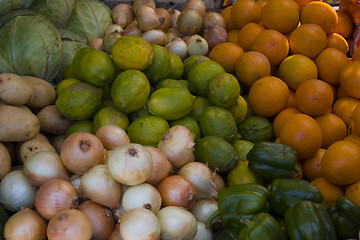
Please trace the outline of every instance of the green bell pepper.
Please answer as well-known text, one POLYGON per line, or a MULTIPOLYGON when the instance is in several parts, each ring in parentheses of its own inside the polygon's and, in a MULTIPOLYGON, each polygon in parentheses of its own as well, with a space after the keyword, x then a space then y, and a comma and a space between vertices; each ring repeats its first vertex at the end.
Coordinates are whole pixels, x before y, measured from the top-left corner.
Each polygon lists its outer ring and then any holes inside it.
POLYGON ((309 201, 299 201, 294 206, 287 209, 284 216, 286 227, 287 234, 290 240, 336 240, 337 236, 334 224, 330 216, 325 208, 322 204, 309 201))
POLYGON ((244 220, 245 225, 240 231, 238 240, 259 240, 257 239, 266 240, 286 240, 287 238, 279 223, 268 213, 263 212, 258 214, 249 220, 249 219, 244 220))
POLYGON ((214 233, 214 240, 238 240, 238 237, 240 230, 239 228, 229 227, 222 228, 218 230, 214 233))
POLYGON ((252 183, 246 183, 248 184, 243 184, 231 186, 225 188, 219 192, 218 197, 218 210, 213 213, 209 218, 207 222, 207 227, 211 227, 213 220, 219 216, 221 221, 222 225, 226 227, 233 227, 242 228, 244 225, 243 220, 251 218, 260 212, 265 212, 270 210, 270 206, 268 200, 270 193, 268 189, 261 185, 252 183))
POLYGON ((248 166, 250 170, 265 180, 270 180, 280 178, 291 178, 294 171, 299 172, 299 168, 296 166, 297 160, 297 153, 292 147, 279 143, 263 141, 255 144, 250 150, 247 155, 249 162, 248 166))
POLYGON ((271 211, 281 216, 283 216, 288 208, 294 206, 298 201, 308 200, 317 203, 322 203, 323 197, 321 193, 315 186, 311 184, 307 181, 298 179, 275 179, 271 182, 270 189, 270 196, 269 200, 271 207, 271 211))

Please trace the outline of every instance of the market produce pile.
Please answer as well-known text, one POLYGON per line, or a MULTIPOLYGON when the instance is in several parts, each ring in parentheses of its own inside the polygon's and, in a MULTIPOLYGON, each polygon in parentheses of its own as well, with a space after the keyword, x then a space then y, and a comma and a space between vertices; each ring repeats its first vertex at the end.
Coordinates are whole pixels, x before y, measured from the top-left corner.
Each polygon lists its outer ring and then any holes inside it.
POLYGON ((153 0, 135 0, 131 4, 119 3, 111 9, 99 0, 20 0, 0 2, 0 239, 202 239, 292 239, 360 239, 360 48, 353 48, 355 26, 351 13, 341 8, 337 11, 325 2, 306 0, 239 0, 218 12, 208 10, 202 0, 189 0, 179 9, 158 7, 153 0))

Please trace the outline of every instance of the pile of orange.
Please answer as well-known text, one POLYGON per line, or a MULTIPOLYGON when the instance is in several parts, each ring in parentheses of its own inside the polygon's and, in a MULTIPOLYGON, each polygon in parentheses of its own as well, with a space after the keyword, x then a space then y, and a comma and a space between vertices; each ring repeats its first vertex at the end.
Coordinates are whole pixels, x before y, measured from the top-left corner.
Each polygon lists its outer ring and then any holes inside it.
POLYGON ((228 72, 234 75, 246 91, 249 106, 254 114, 266 117, 272 121, 275 141, 291 146, 297 151, 299 164, 303 171, 302 178, 312 183, 323 193, 325 202, 333 205, 337 197, 344 195, 360 206, 360 60, 360 47, 351 54, 350 50, 353 36, 354 25, 348 13, 333 8, 325 2, 308 0, 239 0, 221 12, 226 24, 229 37, 228 43, 217 46, 216 52, 210 52, 209 56, 226 68, 228 72))

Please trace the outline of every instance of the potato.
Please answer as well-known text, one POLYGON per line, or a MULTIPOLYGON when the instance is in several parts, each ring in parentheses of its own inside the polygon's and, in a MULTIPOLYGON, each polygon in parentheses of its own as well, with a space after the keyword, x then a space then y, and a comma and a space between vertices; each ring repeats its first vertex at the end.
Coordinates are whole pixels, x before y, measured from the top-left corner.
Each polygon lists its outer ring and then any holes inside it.
POLYGON ((12 73, 4 73, 0 74, 0 100, 1 100, 11 105, 17 105, 15 106, 23 105, 27 104, 30 100, 32 98, 35 96, 35 91, 32 85, 27 81, 20 76, 16 74, 12 73))
POLYGON ((56 91, 54 87, 48 82, 45 80, 36 77, 30 76, 22 76, 22 78, 32 85, 33 88, 35 93, 34 95, 26 105, 31 108, 42 108, 49 105, 54 104, 56 99, 56 91))
POLYGON ((69 119, 62 115, 55 105, 48 105, 40 110, 37 114, 37 116, 40 122, 40 127, 41 131, 48 133, 59 135, 60 134, 64 134, 68 128, 73 122, 73 121, 69 119))
POLYGON ((11 171, 11 158, 10 154, 4 144, 0 143, 0 181, 2 180, 5 175, 11 171))
POLYGON ((40 133, 34 138, 18 144, 18 155, 21 162, 23 163, 32 156, 36 154, 37 153, 44 151, 49 151, 56 152, 55 148, 53 147, 49 141, 43 134, 40 133))
POLYGON ((26 141, 33 138, 39 134, 40 130, 40 121, 27 107, 23 106, 0 105, 0 142, 19 142, 26 141))

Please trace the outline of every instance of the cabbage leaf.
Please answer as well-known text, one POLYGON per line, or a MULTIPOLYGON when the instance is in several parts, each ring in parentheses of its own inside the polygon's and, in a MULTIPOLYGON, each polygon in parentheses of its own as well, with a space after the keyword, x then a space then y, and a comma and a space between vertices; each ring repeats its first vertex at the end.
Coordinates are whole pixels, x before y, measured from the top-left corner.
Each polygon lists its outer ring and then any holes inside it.
POLYGON ((29 8, 32 4, 35 1, 33 0, 0 0, 0 15, 2 15, 8 12, 9 11, 22 8, 29 8))

